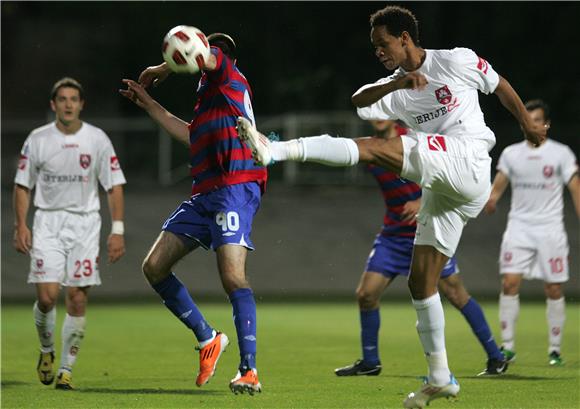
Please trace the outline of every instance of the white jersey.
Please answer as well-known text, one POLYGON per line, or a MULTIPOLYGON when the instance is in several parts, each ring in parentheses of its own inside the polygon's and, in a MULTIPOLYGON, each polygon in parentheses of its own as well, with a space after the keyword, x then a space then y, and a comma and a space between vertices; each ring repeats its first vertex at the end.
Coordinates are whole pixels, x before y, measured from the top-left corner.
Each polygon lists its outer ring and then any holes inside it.
POLYGON ((106 191, 116 185, 125 184, 126 181, 112 145, 107 135, 101 129, 84 122, 77 133, 68 135, 61 132, 54 122, 32 131, 23 145, 15 179, 15 183, 31 189, 36 186, 34 205, 42 210, 65 210, 77 213, 85 213, 98 211, 100 207, 97 180, 106 191))
MULTIPOLYGON (((457 48, 450 50, 425 50, 426 54, 425 60, 417 72, 423 74, 429 83, 422 91, 406 89, 394 91, 370 106, 358 109, 358 114, 363 120, 401 119, 413 130, 430 134, 437 134, 480 139, 487 140, 489 151, 495 145, 495 136, 485 123, 478 99, 478 90, 486 94, 493 93, 499 82, 499 76, 488 62, 467 48, 457 48)), ((362 87, 359 91, 375 85, 387 83, 407 74, 404 69, 398 68, 393 75, 362 87)))
POLYGON ((509 178, 512 190, 511 207, 508 219, 508 225, 516 222, 519 227, 526 226, 548 226, 557 227, 563 225, 563 186, 568 184, 572 176, 579 171, 575 155, 569 147, 561 143, 549 139, 538 148, 534 148, 525 141, 508 146, 502 153, 498 161, 497 170, 502 172, 509 178))

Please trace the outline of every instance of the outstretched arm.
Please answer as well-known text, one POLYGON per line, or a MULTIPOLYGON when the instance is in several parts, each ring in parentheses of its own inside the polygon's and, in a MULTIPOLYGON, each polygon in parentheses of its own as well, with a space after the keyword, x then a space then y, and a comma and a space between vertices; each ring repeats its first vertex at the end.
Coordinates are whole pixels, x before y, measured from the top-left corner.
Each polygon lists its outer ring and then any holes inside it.
POLYGON ((415 72, 410 72, 404 76, 392 81, 367 87, 356 92, 351 98, 353 104, 358 108, 363 108, 372 105, 387 95, 399 89, 416 89, 421 90, 426 86, 427 82, 426 78, 422 74, 415 72))
POLYGON ((119 92, 125 97, 133 102, 138 106, 145 110, 151 117, 154 120, 168 132, 171 137, 186 145, 189 145, 189 131, 188 124, 168 111, 149 95, 142 85, 132 80, 124 79, 123 83, 127 85, 127 89, 120 89, 119 92))
POLYGON ((496 174, 493 184, 491 193, 487 203, 486 204, 484 209, 485 213, 490 214, 496 212, 496 205, 499 200, 505 191, 509 183, 508 177, 502 172, 498 171, 496 174))
POLYGON ((580 218, 580 178, 576 172, 572 177, 567 185, 572 197, 576 212, 578 218, 580 218))
MULTIPOLYGON (((168 65, 164 62, 160 64, 155 66, 150 66, 143 70, 138 78, 138 82, 145 88, 147 88, 152 85, 155 87, 165 80, 172 72, 168 65)), ((215 56, 210 53, 210 56, 203 66, 203 70, 209 71, 213 71, 217 69, 217 61, 215 56)))
POLYGON ((494 92, 498 97, 505 108, 510 111, 519 123, 527 139, 537 147, 546 137, 548 127, 534 124, 521 99, 508 81, 504 78, 500 76, 500 80, 498 85, 494 92))

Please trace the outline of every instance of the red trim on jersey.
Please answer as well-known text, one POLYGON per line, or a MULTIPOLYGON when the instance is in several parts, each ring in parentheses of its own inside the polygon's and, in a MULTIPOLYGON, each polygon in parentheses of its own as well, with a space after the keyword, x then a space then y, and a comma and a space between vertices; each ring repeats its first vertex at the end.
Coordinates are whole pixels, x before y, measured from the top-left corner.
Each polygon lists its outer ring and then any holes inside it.
POLYGON ((216 129, 210 132, 208 132, 197 137, 194 143, 190 143, 190 148, 189 148, 191 155, 194 155, 207 147, 217 141, 223 140, 234 139, 240 139, 237 135, 235 127, 226 127, 224 128, 216 129))
POLYGON ((265 169, 253 170, 245 170, 235 171, 235 173, 224 174, 211 178, 205 180, 192 186, 192 195, 200 193, 204 193, 213 190, 226 186, 250 182, 258 182, 263 195, 265 191, 265 187, 267 179, 267 173, 265 169))
POLYGON ((400 178, 397 174, 393 172, 388 171, 376 176, 376 179, 381 183, 387 183, 396 180, 400 178))
POLYGON ((393 236, 404 237, 414 237, 415 235, 415 233, 404 232, 398 233, 400 232, 386 232, 383 230, 382 232, 381 230, 381 235, 387 237, 393 236))
POLYGON ((217 163, 224 163, 225 159, 232 160, 251 160, 252 158, 251 151, 248 149, 233 149, 227 152, 218 152, 214 157, 210 158, 204 158, 199 164, 194 167, 190 168, 190 175, 195 176, 201 172, 211 167, 213 162, 217 161, 217 163))
POLYGON ((410 182, 397 188, 389 189, 383 192, 383 197, 389 199, 396 199, 400 197, 415 193, 421 190, 419 186, 412 182, 410 182))

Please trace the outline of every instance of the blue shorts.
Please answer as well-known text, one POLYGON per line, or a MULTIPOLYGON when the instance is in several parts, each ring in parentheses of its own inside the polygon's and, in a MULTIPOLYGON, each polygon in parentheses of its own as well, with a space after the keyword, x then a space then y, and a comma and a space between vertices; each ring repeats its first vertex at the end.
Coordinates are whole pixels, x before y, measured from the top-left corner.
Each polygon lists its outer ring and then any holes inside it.
MULTIPOLYGON (((373 244, 373 248, 368 258, 365 271, 379 272, 388 278, 393 278, 399 275, 408 276, 411 265, 414 238, 401 236, 384 236, 379 233, 376 238, 373 244)), ((457 272, 458 272, 457 265, 455 257, 451 257, 444 267, 440 277, 445 278, 457 272)))
POLYGON ((253 244, 250 237, 253 219, 260 205, 261 193, 259 185, 255 181, 223 187, 217 190, 206 193, 194 195, 191 199, 182 203, 163 224, 162 230, 176 234, 189 247, 194 247, 196 242, 206 249, 215 250, 225 244, 230 244, 244 246, 250 250, 254 250, 253 244))

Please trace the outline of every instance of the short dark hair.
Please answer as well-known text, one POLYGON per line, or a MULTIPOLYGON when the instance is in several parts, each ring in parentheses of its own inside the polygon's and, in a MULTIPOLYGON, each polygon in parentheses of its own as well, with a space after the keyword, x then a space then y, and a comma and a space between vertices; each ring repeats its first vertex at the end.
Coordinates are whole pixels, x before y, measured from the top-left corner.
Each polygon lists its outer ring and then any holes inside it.
POLYGON ((408 9, 398 6, 388 6, 380 10, 379 10, 370 16, 370 27, 385 26, 389 34, 399 38, 405 30, 409 34, 415 45, 419 45, 419 36, 418 21, 414 14, 408 9))
POLYGON ((551 120, 550 111, 549 105, 544 101, 540 99, 533 99, 533 100, 526 101, 525 106, 528 111, 532 111, 538 109, 542 109, 544 115, 544 119, 546 122, 551 120))
POLYGON ((84 91, 82 85, 76 80, 70 77, 64 77, 56 82, 53 86, 51 92, 51 100, 55 100, 59 89, 65 87, 77 89, 79 92, 80 99, 84 101, 84 91))
POLYGON ((229 58, 234 59, 236 58, 236 43, 230 35, 223 33, 211 33, 207 38, 210 45, 220 48, 224 54, 226 54, 229 58))

